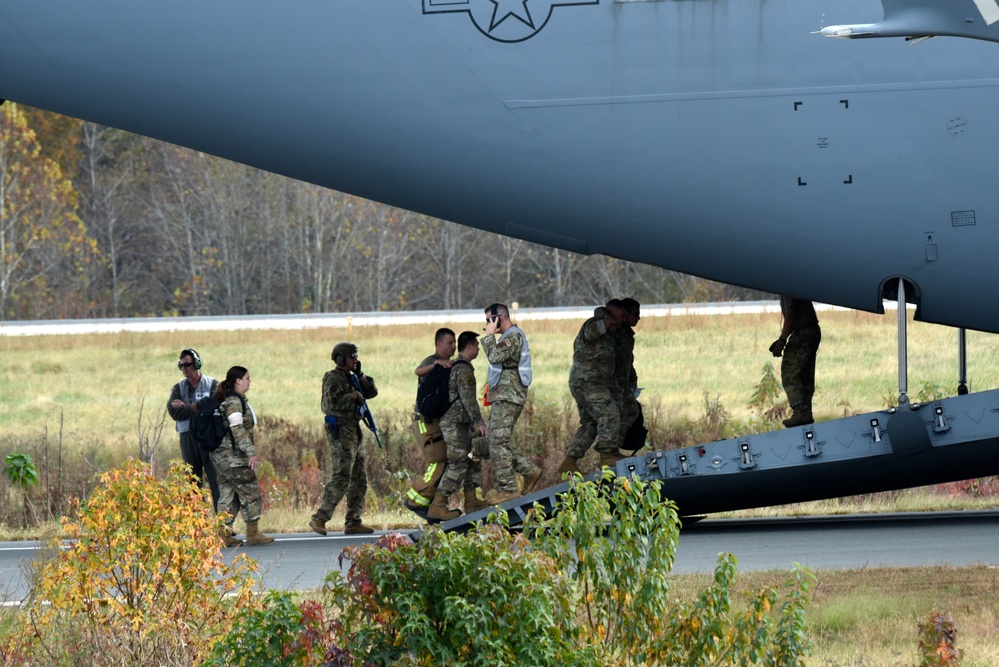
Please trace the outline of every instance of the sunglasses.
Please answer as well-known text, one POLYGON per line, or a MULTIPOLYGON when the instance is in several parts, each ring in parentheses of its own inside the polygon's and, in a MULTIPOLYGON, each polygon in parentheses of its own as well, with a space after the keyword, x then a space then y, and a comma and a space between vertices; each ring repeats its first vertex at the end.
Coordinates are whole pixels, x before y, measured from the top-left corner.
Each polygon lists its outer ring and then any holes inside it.
POLYGON ((194 366, 194 362, 178 362, 177 364, 179 369, 185 369, 189 367, 194 366))
POLYGON ((355 353, 353 354, 348 355, 349 357, 350 358, 357 359, 359 354, 355 353))

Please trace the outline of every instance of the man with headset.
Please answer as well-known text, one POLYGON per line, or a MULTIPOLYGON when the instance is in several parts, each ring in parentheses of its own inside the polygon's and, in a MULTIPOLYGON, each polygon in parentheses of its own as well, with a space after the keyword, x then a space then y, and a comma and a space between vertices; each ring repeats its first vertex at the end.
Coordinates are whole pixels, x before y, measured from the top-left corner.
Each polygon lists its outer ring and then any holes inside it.
POLYGON ((190 431, 190 420, 196 409, 197 401, 213 394, 218 384, 217 380, 201 373, 202 361, 196 350, 188 348, 181 352, 177 364, 185 379, 173 386, 166 410, 176 423, 176 429, 179 434, 181 454, 184 461, 190 466, 193 477, 201 487, 203 477, 207 477, 212 496, 213 506, 216 510, 219 497, 219 489, 216 471, 211 461, 209 453, 203 450, 194 440, 190 431))

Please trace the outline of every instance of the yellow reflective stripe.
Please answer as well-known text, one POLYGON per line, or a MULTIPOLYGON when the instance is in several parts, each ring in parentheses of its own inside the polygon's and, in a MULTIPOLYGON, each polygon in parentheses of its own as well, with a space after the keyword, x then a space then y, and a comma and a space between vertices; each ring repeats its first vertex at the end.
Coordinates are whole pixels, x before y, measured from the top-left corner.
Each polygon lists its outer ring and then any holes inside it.
POLYGON ((426 434, 427 430, 426 425, 422 419, 420 419, 419 422, 419 432, 421 435, 426 434))
POLYGON ((416 491, 415 489, 410 488, 407 495, 410 500, 416 504, 427 507, 431 504, 431 501, 427 499, 416 491))
POLYGON ((438 462, 434 462, 429 464, 426 472, 423 479, 425 483, 430 483, 439 464, 438 462))

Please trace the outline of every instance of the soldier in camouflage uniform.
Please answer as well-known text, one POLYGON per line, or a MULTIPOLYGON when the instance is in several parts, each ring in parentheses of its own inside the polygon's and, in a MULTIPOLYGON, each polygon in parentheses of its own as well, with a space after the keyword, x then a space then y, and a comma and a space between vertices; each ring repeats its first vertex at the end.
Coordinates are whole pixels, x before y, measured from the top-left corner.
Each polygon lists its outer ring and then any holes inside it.
POLYGON ((617 460, 618 440, 620 429, 620 400, 615 381, 616 350, 614 333, 621 323, 607 307, 597 307, 593 316, 584 322, 573 343, 573 360, 569 377, 569 387, 578 409, 580 424, 570 443, 564 460, 559 468, 559 473, 580 473, 577 464, 596 440, 596 448, 600 455, 600 465, 611 465, 617 460))
MULTIPOLYGON (((418 449, 422 453, 426 466, 425 472, 408 491, 405 505, 413 511, 419 513, 428 510, 437 492, 438 485, 447 465, 447 452, 439 418, 427 421, 419 411, 419 406, 414 407, 414 420, 418 449)), ((448 369, 452 364, 451 358, 454 354, 456 347, 456 339, 453 330, 446 328, 439 328, 435 334, 435 353, 424 359, 414 370, 420 383, 438 367, 448 369)))
POLYGON ((626 298, 620 301, 620 307, 614 312, 623 324, 615 333, 616 358, 615 369, 615 379, 621 407, 619 447, 623 442, 626 434, 637 418, 640 410, 636 394, 638 385, 634 362, 635 333, 633 328, 640 319, 640 303, 632 298, 626 298))
POLYGON ((459 355, 451 367, 449 382, 449 399, 452 405, 441 418, 440 423, 447 449, 447 466, 429 509, 428 518, 442 521, 459 516, 459 512, 449 510, 450 497, 462 486, 464 492, 464 507, 466 513, 487 507, 476 495, 476 489, 481 483, 481 462, 476 458, 470 458, 473 435, 485 436, 486 427, 477 402, 476 380, 471 362, 479 355, 478 334, 466 330, 459 336, 458 343, 459 355))
POLYGON ((781 295, 782 327, 781 336, 768 348, 775 357, 783 357, 781 364, 781 379, 793 415, 782 422, 786 427, 813 424, 812 403, 815 387, 815 368, 817 351, 821 341, 821 331, 813 305, 810 301, 781 295))
POLYGON ((494 502, 498 504, 531 492, 541 478, 542 470, 520 452, 511 448, 512 431, 527 399, 528 388, 533 376, 529 346, 525 333, 510 321, 508 308, 502 304, 494 303, 486 309, 486 335, 482 337, 482 344, 490 364, 488 373, 489 399, 492 403, 488 425, 490 459, 493 464, 500 493, 494 502), (518 491, 514 472, 524 476, 523 491, 518 491))
POLYGON ((321 505, 311 517, 309 528, 322 535, 327 535, 326 525, 339 502, 346 496, 347 504, 344 534, 371 534, 373 529, 363 524, 361 519, 367 487, 367 481, 360 423, 360 409, 366 399, 374 398, 378 393, 373 379, 362 373, 357 346, 351 343, 338 343, 330 354, 337 367, 326 373, 323 379, 321 408, 327 417, 324 429, 331 450, 332 468, 331 478, 325 486, 321 505))
POLYGON ((256 421, 255 415, 245 397, 251 383, 249 371, 245 367, 235 366, 228 370, 225 380, 217 386, 215 396, 222 400, 219 410, 228 423, 229 431, 218 448, 209 455, 217 472, 220 493, 217 513, 225 515, 225 525, 220 534, 226 546, 240 546, 242 542, 233 536, 232 527, 237 513, 242 509, 246 526, 247 544, 254 545, 272 543, 274 538, 259 531, 258 523, 262 510, 262 494, 255 471, 258 465, 258 458, 255 452, 253 432, 256 421))

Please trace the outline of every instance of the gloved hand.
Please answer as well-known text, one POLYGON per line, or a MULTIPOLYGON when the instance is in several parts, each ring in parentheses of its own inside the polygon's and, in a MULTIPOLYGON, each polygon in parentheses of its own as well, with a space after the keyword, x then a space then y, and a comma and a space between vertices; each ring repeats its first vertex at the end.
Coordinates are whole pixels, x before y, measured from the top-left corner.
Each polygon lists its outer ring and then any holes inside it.
POLYGON ((778 338, 777 340, 773 342, 769 348, 769 350, 773 355, 775 357, 781 357, 786 344, 783 339, 778 338))
POLYGON ((360 360, 359 359, 355 362, 355 366, 354 373, 359 376, 363 374, 361 369, 362 365, 360 360))

